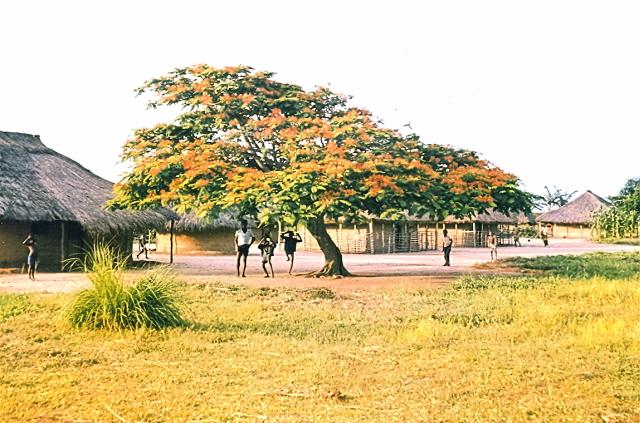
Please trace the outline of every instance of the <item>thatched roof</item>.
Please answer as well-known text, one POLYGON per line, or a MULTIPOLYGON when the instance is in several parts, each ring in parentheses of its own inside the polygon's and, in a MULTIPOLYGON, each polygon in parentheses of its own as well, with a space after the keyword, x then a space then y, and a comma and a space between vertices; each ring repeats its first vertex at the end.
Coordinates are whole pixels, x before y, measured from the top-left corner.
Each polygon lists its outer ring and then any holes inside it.
POLYGON ((532 215, 523 213, 513 213, 507 215, 494 210, 490 210, 485 213, 477 214, 471 217, 464 218, 460 219, 453 216, 449 216, 443 221, 446 223, 470 223, 472 222, 484 224, 532 224, 536 222, 532 215))
POLYGON ((112 183, 94 174, 76 162, 46 147, 41 141, 39 136, 9 132, 0 132, 0 220, 33 221, 57 221, 78 222, 88 233, 105 235, 123 231, 142 230, 152 227, 158 229, 164 227, 166 219, 178 217, 166 210, 132 212, 123 210, 107 211, 102 208, 112 196, 112 183))
MULTIPOLYGON (((191 212, 184 215, 180 215, 179 220, 176 221, 174 229, 175 233, 203 232, 212 231, 218 229, 235 229, 239 228, 239 219, 229 213, 223 213, 216 219, 198 217, 195 213, 191 212)), ((255 222, 247 218, 250 223, 250 226, 255 227, 255 222)), ((168 224, 164 229, 168 231, 169 227, 168 224)))
POLYGON ((611 205, 609 201, 589 191, 586 192, 567 204, 557 209, 541 214, 536 220, 537 222, 563 224, 578 224, 589 225, 594 214, 602 209, 611 205))

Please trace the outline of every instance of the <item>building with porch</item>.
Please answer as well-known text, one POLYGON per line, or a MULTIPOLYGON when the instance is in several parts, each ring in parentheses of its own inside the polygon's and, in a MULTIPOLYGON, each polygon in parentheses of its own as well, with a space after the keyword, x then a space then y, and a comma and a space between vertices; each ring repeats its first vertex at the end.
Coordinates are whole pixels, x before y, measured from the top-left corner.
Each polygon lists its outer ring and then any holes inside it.
POLYGON ((133 212, 124 210, 108 211, 103 208, 112 195, 112 183, 94 174, 76 162, 46 147, 37 135, 9 132, 0 132, 0 268, 21 268, 26 264, 27 250, 22 243, 29 233, 33 233, 38 243, 38 270, 61 271, 67 258, 81 256, 94 240, 102 239, 116 245, 124 253, 131 253, 133 232, 164 227, 166 220, 175 215, 167 210, 133 212))

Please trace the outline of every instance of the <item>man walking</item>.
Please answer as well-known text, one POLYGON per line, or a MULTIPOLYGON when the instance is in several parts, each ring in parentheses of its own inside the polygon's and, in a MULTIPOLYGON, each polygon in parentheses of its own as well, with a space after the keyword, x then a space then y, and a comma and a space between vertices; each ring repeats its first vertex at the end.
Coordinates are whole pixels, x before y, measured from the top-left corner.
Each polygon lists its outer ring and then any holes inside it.
POLYGON ((240 277, 240 263, 242 257, 243 263, 242 277, 245 277, 246 265, 249 249, 255 240, 252 231, 248 227, 248 223, 246 219, 241 219, 241 228, 236 231, 235 236, 234 242, 236 247, 237 255, 237 276, 240 277))

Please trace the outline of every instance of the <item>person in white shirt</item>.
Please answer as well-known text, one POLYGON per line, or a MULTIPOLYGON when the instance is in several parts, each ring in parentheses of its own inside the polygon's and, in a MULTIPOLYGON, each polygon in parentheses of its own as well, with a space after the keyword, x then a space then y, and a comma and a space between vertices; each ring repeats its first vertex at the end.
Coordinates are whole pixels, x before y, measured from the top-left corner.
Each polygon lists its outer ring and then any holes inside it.
POLYGON ((255 240, 252 231, 248 227, 248 222, 244 219, 240 220, 241 228, 236 231, 234 240, 236 248, 237 254, 237 276, 240 277, 240 266, 241 258, 243 258, 243 264, 242 277, 245 277, 246 265, 249 249, 255 240))
POLYGON ((443 231, 443 238, 442 243, 444 255, 445 262, 443 266, 450 266, 450 254, 453 242, 452 238, 448 236, 448 232, 446 228, 443 231))

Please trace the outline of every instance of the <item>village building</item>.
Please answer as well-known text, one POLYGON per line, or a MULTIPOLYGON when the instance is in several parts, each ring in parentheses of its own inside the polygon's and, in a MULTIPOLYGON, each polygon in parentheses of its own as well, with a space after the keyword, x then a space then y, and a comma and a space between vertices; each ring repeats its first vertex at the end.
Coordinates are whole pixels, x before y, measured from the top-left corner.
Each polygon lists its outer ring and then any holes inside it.
MULTIPOLYGON (((439 249, 439 240, 442 236, 442 229, 448 229, 456 247, 484 247, 489 232, 496 232, 501 245, 513 244, 513 233, 518 225, 535 225, 535 220, 531 215, 519 214, 507 215, 494 211, 490 211, 485 214, 479 214, 469 218, 457 219, 451 216, 440 222, 435 222, 427 217, 423 218, 408 216, 398 222, 368 216, 363 223, 354 223, 343 220, 326 222, 327 231, 342 253, 362 253, 375 254, 413 252, 439 249)), ((235 253, 233 241, 235 232, 239 227, 238 219, 227 214, 212 220, 197 217, 192 212, 178 219, 174 227, 173 252, 178 255, 222 255, 235 253)), ((297 248, 303 251, 320 251, 317 241, 303 225, 299 225, 294 229, 300 233, 303 241, 297 248)), ((169 253, 171 235, 168 227, 157 235, 157 252, 169 253)), ((273 239, 279 239, 279 235, 289 228, 281 226, 268 229, 273 239)), ((259 241, 265 229, 258 228, 254 221, 250 226, 259 241)))
POLYGON ((37 135, 9 132, 0 132, 0 268, 22 268, 26 262, 27 250, 22 241, 32 232, 38 241, 38 270, 61 271, 67 258, 81 256, 93 241, 101 239, 116 245, 125 254, 131 254, 134 231, 145 231, 151 228, 163 228, 167 219, 176 216, 167 210, 134 212, 121 210, 108 211, 103 208, 112 195, 112 183, 94 174, 73 160, 46 147, 37 135))
POLYGON ((591 227, 592 220, 595 214, 605 208, 609 207, 612 204, 607 200, 597 195, 590 191, 586 192, 570 202, 559 208, 542 214, 536 218, 539 228, 546 227, 548 236, 555 238, 582 239, 590 239, 594 238, 594 231, 591 227))

